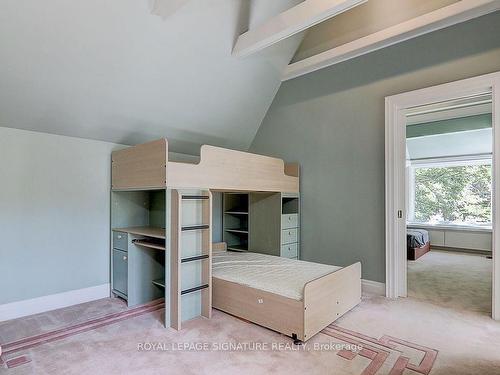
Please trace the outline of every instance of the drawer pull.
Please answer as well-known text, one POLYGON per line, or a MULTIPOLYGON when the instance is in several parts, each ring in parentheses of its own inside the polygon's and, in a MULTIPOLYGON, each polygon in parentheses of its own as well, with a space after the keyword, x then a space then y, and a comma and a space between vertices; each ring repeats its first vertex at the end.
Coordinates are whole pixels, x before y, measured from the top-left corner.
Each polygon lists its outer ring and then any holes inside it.
POLYGON ((123 260, 126 261, 127 260, 127 256, 123 256, 123 260))
POLYGON ((120 239, 123 237, 120 235, 118 235, 117 238, 120 239))
POLYGON ((292 232, 290 231, 289 230, 288 235, 292 235, 292 232))

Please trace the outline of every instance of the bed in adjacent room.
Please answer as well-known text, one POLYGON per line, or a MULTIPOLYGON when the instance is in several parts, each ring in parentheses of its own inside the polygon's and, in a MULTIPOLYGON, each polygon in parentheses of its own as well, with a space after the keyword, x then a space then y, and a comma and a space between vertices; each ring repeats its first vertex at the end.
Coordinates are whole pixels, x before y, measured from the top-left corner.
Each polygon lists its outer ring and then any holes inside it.
POLYGON ((428 231, 423 229, 411 228, 407 228, 407 260, 416 260, 422 256, 430 250, 430 242, 429 235, 428 231))
POLYGON ((213 307, 220 310, 282 333, 300 341, 306 341, 359 303, 361 296, 361 266, 359 262, 347 267, 339 267, 249 252, 239 252, 223 251, 213 253, 212 279, 213 283, 213 307))

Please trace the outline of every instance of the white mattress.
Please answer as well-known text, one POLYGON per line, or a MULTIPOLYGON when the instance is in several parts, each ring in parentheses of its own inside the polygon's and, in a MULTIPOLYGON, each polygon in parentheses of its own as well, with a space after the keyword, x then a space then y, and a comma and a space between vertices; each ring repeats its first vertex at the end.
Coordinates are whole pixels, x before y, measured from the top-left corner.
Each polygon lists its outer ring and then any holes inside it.
POLYGON ((230 251, 213 253, 213 259, 212 276, 217 278, 273 293, 297 300, 303 300, 303 289, 306 283, 310 281, 340 269, 340 267, 284 258, 268 255, 249 252, 231 252, 230 251))

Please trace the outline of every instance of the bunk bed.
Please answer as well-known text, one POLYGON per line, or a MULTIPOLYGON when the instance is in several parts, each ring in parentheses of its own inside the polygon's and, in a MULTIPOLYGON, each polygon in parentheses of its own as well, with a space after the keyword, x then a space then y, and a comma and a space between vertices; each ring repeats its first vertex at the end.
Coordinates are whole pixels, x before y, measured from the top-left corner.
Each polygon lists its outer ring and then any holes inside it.
MULTIPOLYGON (((127 270, 134 274, 128 275, 125 281, 112 279, 112 290, 114 294, 127 299, 130 305, 142 303, 162 295, 158 288, 162 291, 165 299, 165 324, 179 330, 182 321, 198 316, 210 317, 212 307, 219 309, 283 333, 304 342, 360 302, 361 288, 360 263, 342 269, 330 266, 317 265, 328 269, 323 273, 310 275, 302 279, 301 294, 297 299, 267 291, 265 287, 261 288, 212 276, 212 243, 211 238, 212 192, 260 192, 267 198, 258 201, 259 207, 270 201, 267 193, 280 193, 279 202, 286 202, 299 194, 299 168, 297 164, 286 164, 282 159, 205 145, 201 147, 199 160, 179 163, 169 156, 167 139, 162 139, 112 152, 112 251, 118 261, 130 258, 129 265, 117 264, 123 274, 127 270), (119 291, 114 285, 123 286, 119 291), (129 255, 123 254, 125 248, 129 255)), ((298 227, 298 214, 283 212, 283 216, 293 220, 293 227, 298 227)), ((272 216, 274 230, 291 227, 275 225, 284 218, 272 216)), ((306 263, 291 259, 285 259, 300 268, 306 263)), ((277 261, 279 257, 269 255, 264 261, 277 261)), ((272 241, 282 245, 290 241, 272 241)), ((294 235, 296 229, 286 230, 294 235)))

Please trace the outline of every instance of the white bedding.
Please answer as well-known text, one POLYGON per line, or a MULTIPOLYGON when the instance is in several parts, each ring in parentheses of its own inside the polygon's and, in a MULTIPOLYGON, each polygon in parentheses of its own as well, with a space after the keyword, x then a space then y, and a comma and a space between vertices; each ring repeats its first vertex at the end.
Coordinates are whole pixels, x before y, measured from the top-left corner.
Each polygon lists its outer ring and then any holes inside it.
POLYGON ((297 300, 303 300, 303 289, 306 283, 320 277, 342 268, 340 267, 284 258, 268 255, 249 252, 234 252, 226 251, 213 253, 213 257, 212 276, 217 278, 273 293, 297 300))

